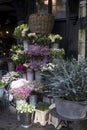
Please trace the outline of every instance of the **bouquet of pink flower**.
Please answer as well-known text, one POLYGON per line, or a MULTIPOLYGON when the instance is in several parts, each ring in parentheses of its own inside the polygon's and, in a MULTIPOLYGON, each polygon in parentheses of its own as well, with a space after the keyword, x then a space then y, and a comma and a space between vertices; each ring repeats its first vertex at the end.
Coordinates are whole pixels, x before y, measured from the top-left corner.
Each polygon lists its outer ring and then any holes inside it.
POLYGON ((10 90, 9 90, 12 95, 13 93, 13 97, 16 99, 23 99, 21 100, 27 99, 27 98, 31 93, 33 89, 33 85, 30 84, 29 81, 28 81, 25 79, 19 79, 17 80, 12 82, 10 88, 10 90))

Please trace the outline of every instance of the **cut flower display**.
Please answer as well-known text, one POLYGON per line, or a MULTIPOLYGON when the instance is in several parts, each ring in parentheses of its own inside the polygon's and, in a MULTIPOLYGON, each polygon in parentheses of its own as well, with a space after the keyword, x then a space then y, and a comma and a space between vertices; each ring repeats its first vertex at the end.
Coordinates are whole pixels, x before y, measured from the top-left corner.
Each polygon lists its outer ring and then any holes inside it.
POLYGON ((56 65, 52 63, 47 63, 49 64, 45 64, 41 69, 41 72, 43 73, 47 72, 46 73, 54 71, 56 67, 56 65))
POLYGON ((41 66, 42 66, 48 62, 48 58, 50 54, 49 48, 46 46, 43 47, 38 45, 31 45, 29 50, 28 53, 30 58, 29 65, 30 69, 33 70, 37 70, 41 68, 41 66))
POLYGON ((17 80, 12 82, 10 88, 9 92, 14 95, 12 96, 16 99, 24 99, 22 100, 26 99, 27 99, 27 98, 31 93, 34 88, 33 89, 34 86, 29 83, 30 82, 25 79, 19 79, 17 80))
POLYGON ((31 104, 25 103, 23 104, 21 104, 16 107, 17 111, 20 113, 29 113, 27 112, 31 113, 35 111, 35 106, 31 104))
POLYGON ((15 28, 14 33, 13 31, 13 36, 17 39, 18 39, 22 40, 27 38, 26 35, 27 37, 26 33, 28 33, 29 29, 29 25, 27 24, 22 24, 16 27, 15 28))
POLYGON ((12 72, 7 72, 2 78, 2 82, 6 83, 4 84, 6 85, 10 83, 15 80, 19 79, 21 77, 19 73, 14 71, 10 71, 12 72))

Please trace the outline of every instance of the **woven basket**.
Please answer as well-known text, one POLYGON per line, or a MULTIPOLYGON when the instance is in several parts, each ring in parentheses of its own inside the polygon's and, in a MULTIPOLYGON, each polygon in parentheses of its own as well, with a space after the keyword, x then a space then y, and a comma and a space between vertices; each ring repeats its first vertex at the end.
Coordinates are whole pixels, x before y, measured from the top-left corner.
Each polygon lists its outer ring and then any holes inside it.
POLYGON ((33 14, 29 16, 29 25, 31 32, 38 33, 51 33, 52 29, 53 29, 54 21, 54 17, 50 14, 33 14))

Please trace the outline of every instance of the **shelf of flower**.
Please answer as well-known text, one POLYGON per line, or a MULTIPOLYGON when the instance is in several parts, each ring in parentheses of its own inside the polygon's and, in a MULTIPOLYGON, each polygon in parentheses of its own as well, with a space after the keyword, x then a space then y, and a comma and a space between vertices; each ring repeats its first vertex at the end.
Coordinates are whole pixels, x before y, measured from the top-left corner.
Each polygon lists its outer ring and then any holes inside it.
MULTIPOLYGON (((56 42, 57 43, 63 38, 58 34, 38 34, 29 32, 29 26, 25 24, 26 25, 20 25, 14 30, 14 34, 16 38, 22 40, 22 45, 19 46, 21 47, 14 46, 13 45, 11 49, 12 55, 11 59, 15 62, 16 66, 16 71, 20 71, 22 73, 23 77, 30 81, 36 80, 39 81, 41 80, 40 72, 43 65, 47 64, 50 60, 48 60, 55 57, 52 57, 52 55, 55 56, 53 52, 54 52, 55 51, 54 48, 52 52, 52 50, 51 48, 51 51, 49 47, 56 42), (26 40, 28 45, 24 45, 24 43, 26 40), (16 48, 15 50, 13 49, 16 48), (38 73, 38 77, 37 75, 38 73), (18 35, 19 34, 21 35, 18 35)), ((56 50, 56 55, 59 52, 59 54, 62 56, 64 53, 62 54, 63 51, 60 49, 62 51, 56 50)))
POLYGON ((64 56, 64 49, 60 49, 52 47, 54 44, 55 43, 59 44, 59 41, 63 38, 58 34, 41 34, 31 33, 29 29, 29 26, 25 24, 26 25, 19 25, 14 31, 15 37, 20 40, 22 44, 14 45, 12 46, 11 51, 12 56, 11 58, 14 62, 16 66, 16 71, 17 71, 21 74, 22 78, 24 78, 29 81, 31 82, 35 80, 37 82, 41 82, 42 78, 43 71, 42 70, 44 66, 50 62, 53 62, 52 58, 53 59, 57 58, 56 59, 60 58, 64 56), (26 44, 25 42, 26 40, 26 44))

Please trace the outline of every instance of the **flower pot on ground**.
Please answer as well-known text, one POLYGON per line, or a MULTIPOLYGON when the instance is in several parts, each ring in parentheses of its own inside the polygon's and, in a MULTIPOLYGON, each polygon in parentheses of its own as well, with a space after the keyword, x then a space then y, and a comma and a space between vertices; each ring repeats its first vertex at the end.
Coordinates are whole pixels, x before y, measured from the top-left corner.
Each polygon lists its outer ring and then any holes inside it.
POLYGON ((38 105, 35 111, 35 114, 34 123, 39 123, 43 126, 44 126, 48 123, 49 117, 49 105, 45 103, 42 103, 38 105))
POLYGON ((20 118, 21 126, 24 128, 29 128, 32 124, 32 113, 20 113, 20 118))
POLYGON ((64 114, 68 114, 64 116, 74 119, 82 118, 86 116, 87 108, 87 60, 86 60, 79 62, 75 60, 77 59, 72 59, 70 60, 61 60, 60 63, 56 64, 56 67, 54 71, 50 72, 50 74, 48 74, 49 78, 48 88, 47 86, 46 89, 47 90, 49 90, 48 93, 49 94, 54 97, 61 98, 62 100, 56 100, 55 101, 58 114, 60 113, 62 117, 64 114), (68 102, 68 104, 66 103, 65 102, 66 99, 68 102), (75 111, 78 111, 76 114, 75 111), (79 110, 76 109, 80 108, 79 109, 79 110), (71 116, 72 113, 72 118, 71 116), (63 98, 64 100, 63 102, 63 98), (68 112, 67 110, 68 108, 68 112))
POLYGON ((87 106, 87 101, 79 102, 66 100, 62 99, 57 97, 58 98, 54 98, 56 106, 56 110, 59 115, 65 118, 73 120, 78 120, 86 118, 87 106))
POLYGON ((20 119, 21 125, 23 128, 27 128, 31 126, 33 121, 33 113, 35 110, 35 106, 31 105, 33 104, 24 103, 19 105, 16 107, 16 108, 20 115, 20 119))

